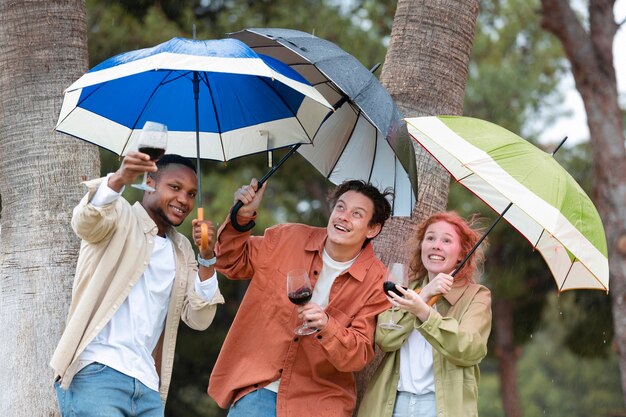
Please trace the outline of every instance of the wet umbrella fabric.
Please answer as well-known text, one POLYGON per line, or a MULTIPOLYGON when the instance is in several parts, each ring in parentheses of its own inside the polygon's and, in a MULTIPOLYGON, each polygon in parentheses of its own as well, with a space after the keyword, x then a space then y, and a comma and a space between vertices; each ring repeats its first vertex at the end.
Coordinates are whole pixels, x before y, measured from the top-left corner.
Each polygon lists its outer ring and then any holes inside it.
POLYGON ((325 97, 336 109, 322 125, 314 138, 313 146, 301 146, 297 151, 333 183, 338 184, 348 179, 361 179, 370 182, 381 190, 391 186, 395 192, 393 216, 410 216, 415 203, 417 181, 414 149, 398 110, 389 94, 372 73, 356 59, 331 42, 300 31, 285 29, 247 29, 228 35, 244 42, 259 54, 270 56, 288 65, 299 73, 325 97))
POLYGON ((579 185, 554 159, 552 155, 541 150, 522 138, 499 126, 486 121, 466 117, 438 116, 406 119, 409 134, 423 146, 454 178, 497 212, 504 213, 504 218, 526 238, 543 257, 552 273, 559 291, 578 289, 597 289, 608 291, 609 275, 606 239, 601 219, 594 205, 579 185))
POLYGON ((177 153, 185 156, 222 161, 299 143, 309 143, 330 107, 326 100, 298 74, 285 65, 271 58, 259 56, 244 44, 234 39, 212 40, 195 40, 176 38, 154 47, 123 53, 101 63, 80 78, 67 89, 56 129, 110 150, 120 156, 132 149, 146 121, 154 121, 168 125, 168 153, 177 153), (198 79, 198 97, 194 97, 193 80, 195 72, 198 79), (199 138, 199 155, 196 140, 196 132, 199 138), (196 128, 196 115, 200 124, 196 128), (197 101, 198 112, 193 108, 197 101))

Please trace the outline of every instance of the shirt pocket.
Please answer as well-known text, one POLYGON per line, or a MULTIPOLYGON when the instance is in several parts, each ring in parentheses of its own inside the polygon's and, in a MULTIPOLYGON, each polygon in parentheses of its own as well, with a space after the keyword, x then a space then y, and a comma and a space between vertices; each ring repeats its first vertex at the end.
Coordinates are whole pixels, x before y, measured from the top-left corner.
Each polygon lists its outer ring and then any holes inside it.
POLYGON ((335 307, 331 306, 327 306, 325 310, 328 315, 333 318, 343 327, 347 328, 351 326, 354 316, 350 316, 339 309, 335 307))
POLYGON ((271 273, 274 279, 266 281, 269 284, 262 288, 263 298, 261 302, 263 314, 262 317, 268 317, 273 321, 281 323, 287 323, 294 322, 294 329, 296 326, 297 310, 295 304, 290 302, 287 295, 286 284, 286 273, 276 268, 271 273))

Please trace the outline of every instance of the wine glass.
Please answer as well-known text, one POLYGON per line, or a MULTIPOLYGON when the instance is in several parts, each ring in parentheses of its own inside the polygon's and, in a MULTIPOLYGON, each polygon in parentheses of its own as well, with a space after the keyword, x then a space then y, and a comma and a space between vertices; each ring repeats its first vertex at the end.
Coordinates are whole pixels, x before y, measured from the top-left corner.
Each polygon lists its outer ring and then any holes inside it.
MULTIPOLYGON (((303 305, 309 302, 313 293, 307 269, 295 269, 287 272, 287 296, 291 302, 297 305, 303 305)), ((306 321, 293 331, 298 335, 308 335, 316 332, 317 329, 308 327, 306 321)))
MULTIPOLYGON (((396 284, 401 286, 407 289, 408 283, 408 270, 405 264, 399 263, 392 263, 386 273, 385 282, 384 280, 383 286, 386 295, 390 291, 392 291, 399 295, 403 295, 395 288, 396 284)), ((393 314, 396 310, 395 306, 392 306, 389 322, 379 323, 379 327, 387 329, 402 329, 402 326, 398 324, 394 321, 393 314)))
MULTIPOLYGON (((138 151, 149 155, 151 161, 158 161, 163 155, 167 147, 167 126, 160 123, 149 121, 145 122, 137 143, 138 151)), ((147 184, 147 172, 144 172, 143 180, 141 184, 132 184, 133 187, 146 191, 155 191, 155 189, 147 184)))

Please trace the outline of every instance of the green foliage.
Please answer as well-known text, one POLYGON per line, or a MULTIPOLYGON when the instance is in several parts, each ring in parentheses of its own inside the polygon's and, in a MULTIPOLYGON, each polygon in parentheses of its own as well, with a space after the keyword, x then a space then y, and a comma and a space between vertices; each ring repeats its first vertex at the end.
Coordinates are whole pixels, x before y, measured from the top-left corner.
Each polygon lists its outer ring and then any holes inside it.
MULTIPOLYGON (((559 318, 540 323, 543 314, 554 315, 554 304, 545 304, 555 294, 555 286, 542 257, 504 220, 491 232, 485 278, 495 297, 505 298, 514 305, 515 341, 525 351, 519 366, 524 416, 563 415, 600 415, 610 408, 620 410, 613 388, 601 391, 599 381, 610 387, 620 387, 615 356, 610 349, 612 330, 609 299, 598 292, 578 292, 561 296, 559 318), (563 345, 588 359, 577 360, 563 345), (585 412, 575 411, 568 401, 585 412)), ((302 30, 334 42, 356 57, 368 68, 384 60, 386 40, 390 33, 396 2, 391 0, 256 0, 163 1, 87 0, 88 14, 90 67, 120 52, 153 46, 176 36, 191 37, 193 24, 197 27, 197 39, 223 38, 228 33, 251 27, 281 27, 302 30)), ((553 117, 551 103, 561 97, 554 90, 565 67, 560 47, 554 39, 539 28, 539 0, 482 0, 465 100, 465 114, 492 121, 532 139, 541 123, 553 117)), ((205 393, 210 372, 247 286, 246 282, 231 282, 220 276, 220 288, 226 299, 209 331, 196 332, 181 324, 171 388, 166 415, 193 417, 226 415, 205 393)), ((299 155, 294 155, 270 180, 254 233, 281 222, 300 222, 325 226, 328 211, 325 197, 332 186, 299 155)), ((257 155, 223 163, 202 161, 202 176, 205 217, 221 225, 231 206, 235 189, 266 172, 265 155, 257 155)), ((502 416, 495 358, 487 357, 481 366, 480 407, 482 416, 502 416)), ((560 149, 557 158, 586 190, 590 189, 590 159, 587 146, 560 149)), ((464 215, 478 211, 491 220, 495 218, 493 211, 461 187, 452 185, 449 206, 464 215)), ((103 175, 118 168, 120 158, 106 151, 101 151, 103 175)), ((124 195, 131 201, 141 198, 141 193, 128 187, 124 195)), ((189 218, 178 230, 190 236, 189 218)), ((278 151, 273 157, 276 162, 285 151, 278 151)))
POLYGON ((514 132, 521 132, 522 128, 530 130, 526 135, 529 139, 536 135, 533 121, 538 118, 544 121, 556 116, 551 109, 551 103, 561 98, 556 91, 556 87, 565 69, 565 65, 560 45, 553 36, 542 30, 539 25, 539 0, 482 0, 473 47, 465 100, 465 114, 487 120, 507 128, 514 132))

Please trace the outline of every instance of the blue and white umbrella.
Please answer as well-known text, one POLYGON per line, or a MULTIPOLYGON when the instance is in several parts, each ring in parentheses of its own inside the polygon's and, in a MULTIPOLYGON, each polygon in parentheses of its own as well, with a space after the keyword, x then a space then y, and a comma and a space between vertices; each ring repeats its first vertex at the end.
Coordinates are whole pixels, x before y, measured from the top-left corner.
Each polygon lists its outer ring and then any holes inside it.
POLYGON ((257 54, 241 42, 233 39, 213 40, 196 40, 176 38, 154 47, 123 53, 106 60, 86 73, 66 90, 56 130, 60 131, 95 144, 120 155, 137 148, 135 143, 146 120, 168 125, 168 152, 190 157, 222 161, 300 143, 310 143, 331 106, 322 95, 295 71, 275 59, 257 54), (198 88, 194 98, 194 77, 198 88))
MULTIPOLYGON (((196 40, 175 38, 154 47, 123 53, 106 60, 86 73, 67 89, 56 129, 122 155, 137 148, 136 142, 146 121, 152 121, 164 124, 168 127, 167 152, 195 158, 200 172, 200 158, 222 161, 297 144, 310 143, 332 107, 321 94, 293 69, 273 58, 259 55, 243 43, 234 39, 212 40, 196 40)), ((198 192, 198 218, 203 220, 202 192, 198 192)), ((203 247, 207 242, 206 227, 203 231, 203 247)), ((198 178, 198 190, 201 190, 201 174, 198 178)))

